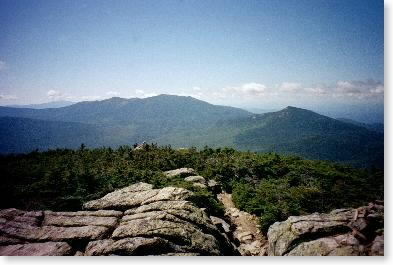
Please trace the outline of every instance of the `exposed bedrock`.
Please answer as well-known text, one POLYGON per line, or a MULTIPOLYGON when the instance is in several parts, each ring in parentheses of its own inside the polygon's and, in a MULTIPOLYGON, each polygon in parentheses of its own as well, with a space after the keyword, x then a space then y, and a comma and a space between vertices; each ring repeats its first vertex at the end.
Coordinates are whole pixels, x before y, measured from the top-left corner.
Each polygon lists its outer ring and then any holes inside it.
POLYGON ((36 211, 27 212, 16 209, 6 209, 0 210, 0 255, 144 255, 239 255, 226 235, 215 226, 205 212, 187 200, 193 193, 182 188, 168 187, 161 189, 153 189, 152 185, 144 183, 138 183, 110 193, 99 199, 85 203, 83 207, 86 211, 68 212, 36 211))
POLYGON ((270 227, 268 232, 269 248, 269 255, 279 256, 284 255, 293 255, 302 256, 306 255, 321 256, 341 256, 364 255, 383 255, 384 251, 384 244, 383 240, 384 228, 384 209, 383 202, 377 202, 355 209, 342 209, 334 210, 327 214, 321 214, 317 213, 305 216, 295 216, 289 217, 285 222, 277 222, 270 227))

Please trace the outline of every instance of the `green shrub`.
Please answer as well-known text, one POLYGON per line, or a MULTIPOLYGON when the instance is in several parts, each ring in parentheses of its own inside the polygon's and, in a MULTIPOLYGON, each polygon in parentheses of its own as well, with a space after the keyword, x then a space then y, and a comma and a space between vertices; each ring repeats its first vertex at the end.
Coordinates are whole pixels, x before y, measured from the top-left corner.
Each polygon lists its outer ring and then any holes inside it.
POLYGON ((285 220, 287 216, 329 211, 336 208, 357 207, 376 199, 384 199, 384 171, 375 169, 357 169, 343 165, 319 161, 302 160, 298 157, 277 155, 272 153, 261 154, 249 152, 241 152, 228 148, 214 149, 207 147, 201 150, 194 148, 178 150, 167 147, 150 146, 144 150, 135 151, 132 147, 124 146, 114 149, 106 148, 70 150, 62 149, 20 155, 0 156, 0 169, 2 180, 0 187, 0 208, 8 208, 12 207, 29 210, 40 209, 69 210, 78 210, 83 202, 101 197, 112 191, 141 181, 153 184, 157 188, 172 186, 184 187, 195 192, 192 201, 200 207, 205 208, 210 215, 223 216, 223 208, 212 193, 186 182, 181 178, 166 178, 161 172, 183 167, 190 167, 195 169, 206 178, 220 181, 225 191, 232 193, 234 202, 240 209, 260 216, 261 223, 264 233, 273 222, 285 220))

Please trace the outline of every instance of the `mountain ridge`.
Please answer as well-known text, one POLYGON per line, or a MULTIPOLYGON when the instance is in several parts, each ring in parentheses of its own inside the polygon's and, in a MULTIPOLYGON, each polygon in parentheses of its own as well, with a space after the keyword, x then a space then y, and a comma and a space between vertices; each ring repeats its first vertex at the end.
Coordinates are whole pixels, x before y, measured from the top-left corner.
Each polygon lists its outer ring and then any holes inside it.
MULTIPOLYGON (((27 143, 29 142, 29 131, 39 131, 61 141, 51 146, 75 148, 76 144, 69 145, 62 143, 60 138, 69 143, 72 134, 72 142, 79 141, 93 147, 101 145, 116 147, 120 145, 132 144, 144 141, 177 147, 205 146, 220 147, 228 146, 241 150, 247 150, 261 152, 274 152, 297 155, 310 159, 328 160, 347 163, 362 167, 373 165, 383 168, 383 134, 363 126, 331 118, 306 109, 290 106, 279 111, 260 114, 254 114, 241 109, 215 105, 190 97, 166 95, 161 95, 143 99, 136 98, 128 99, 116 97, 100 101, 82 102, 61 108, 38 110, 0 107, 0 127, 5 129, 0 138, 0 147, 17 140, 13 135, 17 135, 27 143), (86 137, 80 139, 74 133, 69 135, 61 130, 54 130, 53 125, 49 126, 52 131, 45 130, 44 121, 58 122, 60 128, 73 128, 86 137), (10 127, 12 117, 18 126, 10 127), (28 119, 23 126, 21 118, 28 119), (82 128, 86 128, 87 133, 83 134, 82 128), (15 131, 9 130, 14 127, 15 131)), ((34 135, 35 142, 40 143, 46 141, 34 135)), ((12 152, 17 152, 18 148, 14 147, 12 152)), ((42 149, 46 144, 39 144, 42 149)), ((5 150, 0 148, 0 153, 5 150)))

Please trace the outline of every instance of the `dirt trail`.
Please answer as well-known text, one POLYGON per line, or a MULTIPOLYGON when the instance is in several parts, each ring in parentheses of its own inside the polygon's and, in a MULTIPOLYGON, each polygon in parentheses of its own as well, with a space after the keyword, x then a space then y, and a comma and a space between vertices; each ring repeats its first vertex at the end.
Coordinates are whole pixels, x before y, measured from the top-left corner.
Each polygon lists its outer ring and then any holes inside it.
POLYGON ((232 195, 227 193, 222 193, 217 195, 217 197, 223 204, 225 208, 225 212, 229 219, 231 223, 235 228, 233 232, 233 237, 240 242, 239 249, 240 253, 243 255, 260 256, 267 255, 267 241, 265 237, 260 233, 258 222, 258 218, 255 216, 240 210, 236 208, 232 200, 232 195))

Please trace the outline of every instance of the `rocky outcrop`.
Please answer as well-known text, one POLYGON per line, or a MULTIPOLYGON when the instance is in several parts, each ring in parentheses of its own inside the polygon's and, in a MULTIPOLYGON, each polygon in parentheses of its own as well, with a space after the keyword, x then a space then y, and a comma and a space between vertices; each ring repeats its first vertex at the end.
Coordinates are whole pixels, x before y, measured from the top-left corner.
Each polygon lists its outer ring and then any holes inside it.
POLYGON ((161 189, 153 189, 152 185, 144 183, 138 183, 110 193, 99 199, 85 203, 83 207, 87 211, 67 212, 39 211, 29 212, 13 209, 0 210, 0 255, 234 255, 238 254, 226 235, 215 226, 205 212, 186 199, 193 195, 190 191, 180 188, 169 187, 161 189))
POLYGON ((190 176, 197 175, 195 170, 191 168, 181 168, 173 170, 163 172, 163 174, 169 178, 180 176, 181 177, 186 177, 190 176))
MULTIPOLYGON (((264 255, 285 256, 298 255, 384 255, 384 203, 380 201, 355 209, 339 209, 326 214, 317 213, 305 216, 293 216, 282 222, 277 222, 270 227, 267 241, 260 231, 257 217, 235 208, 230 194, 220 193, 216 196, 225 206, 225 217, 208 216, 204 210, 195 206, 190 200, 193 196, 192 192, 183 188, 169 187, 158 189, 147 183, 138 183, 110 193, 99 199, 87 202, 83 206, 84 211, 68 212, 38 211, 24 211, 12 208, 0 210, 0 255, 18 256, 31 255, 70 255, 83 256, 106 255, 156 255, 171 256, 175 255, 186 256, 213 255, 250 255, 257 256, 264 255)), ((182 176, 184 180, 208 189, 214 193, 221 191, 220 184, 213 180, 208 180, 196 174, 195 170, 186 168, 164 172, 169 177, 182 176)))
POLYGON ((100 199, 91 201, 84 204, 84 209, 94 210, 105 209, 110 209, 125 210, 133 207, 158 201, 177 200, 182 200, 187 199, 193 194, 189 191, 181 188, 169 187, 161 189, 153 189, 152 185, 144 183, 139 183, 113 192, 106 195, 100 199))
POLYGON ((198 183, 206 185, 206 179, 204 177, 200 176, 190 176, 183 179, 187 182, 198 183))
POLYGON ((273 224, 269 229, 268 234, 269 248, 268 253, 273 256, 290 255, 302 256, 306 255, 319 256, 342 256, 365 255, 383 255, 384 251, 383 234, 384 209, 382 201, 381 202, 371 203, 367 206, 354 209, 341 209, 335 210, 327 214, 321 214, 317 213, 305 216, 295 216, 289 217, 286 221, 273 224))
POLYGON ((184 178, 184 181, 193 183, 193 186, 206 189, 207 187, 207 183, 205 178, 201 176, 191 176, 184 178))

